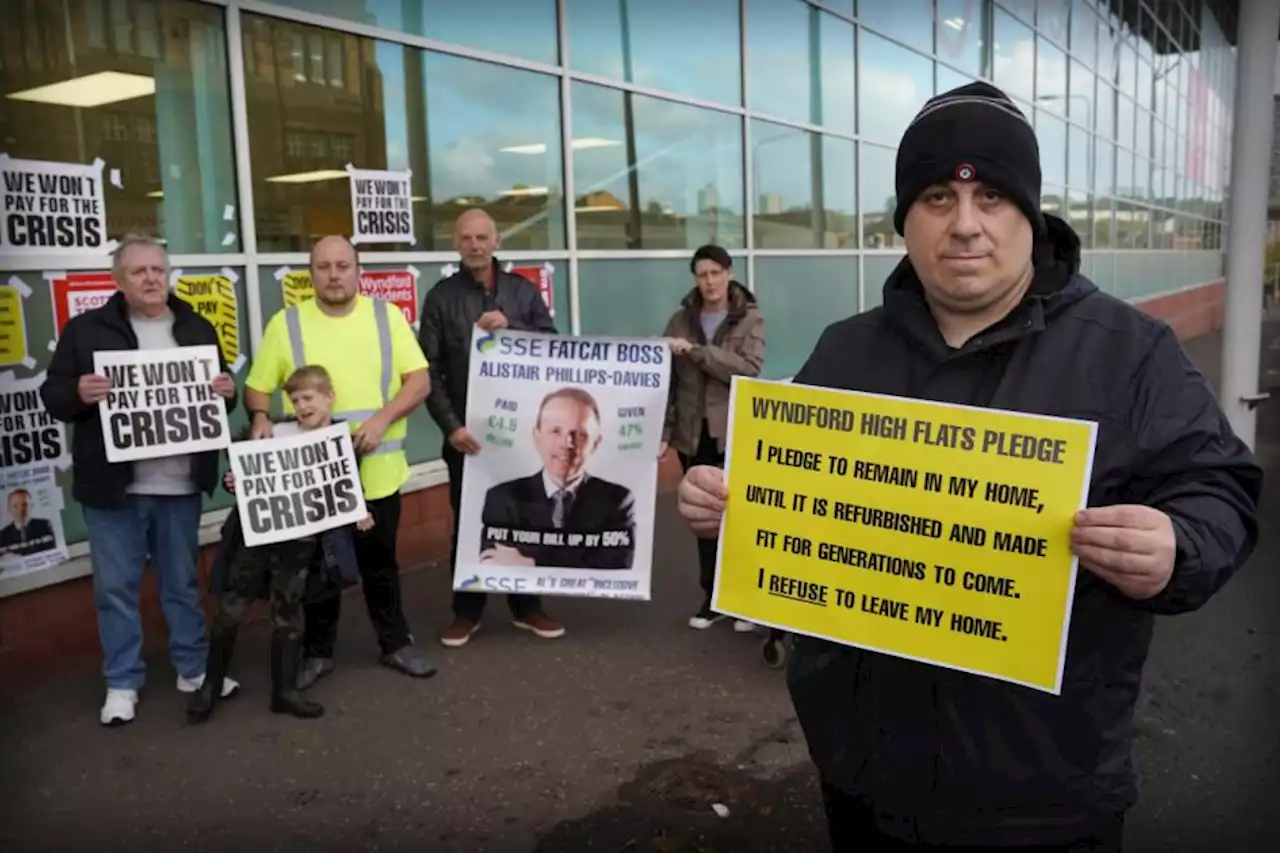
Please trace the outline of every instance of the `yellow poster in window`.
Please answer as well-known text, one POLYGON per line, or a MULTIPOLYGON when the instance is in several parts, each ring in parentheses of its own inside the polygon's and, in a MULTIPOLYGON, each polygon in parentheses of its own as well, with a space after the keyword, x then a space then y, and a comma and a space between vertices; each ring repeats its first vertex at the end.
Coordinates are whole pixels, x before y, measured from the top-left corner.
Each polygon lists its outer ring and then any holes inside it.
POLYGON ((225 270, 218 274, 179 274, 174 283, 174 293, 214 326, 223 357, 238 371, 241 352, 239 339, 238 304, 235 286, 237 279, 234 272, 225 270))
POLYGON ((1095 423, 740 378, 732 387, 726 471, 729 492, 721 536, 718 574, 712 605, 715 611, 780 629, 1059 693, 1077 564, 1069 544, 1074 515, 1085 504, 1097 429, 1095 423))
POLYGON ((314 298, 314 287, 308 270, 286 271, 280 277, 283 294, 284 307, 292 307, 304 301, 314 298))
POLYGON ((0 284, 0 366, 10 366, 19 365, 30 368, 34 366, 34 360, 29 357, 28 338, 25 323, 23 300, 31 291, 23 281, 16 276, 12 276, 7 283, 0 284))

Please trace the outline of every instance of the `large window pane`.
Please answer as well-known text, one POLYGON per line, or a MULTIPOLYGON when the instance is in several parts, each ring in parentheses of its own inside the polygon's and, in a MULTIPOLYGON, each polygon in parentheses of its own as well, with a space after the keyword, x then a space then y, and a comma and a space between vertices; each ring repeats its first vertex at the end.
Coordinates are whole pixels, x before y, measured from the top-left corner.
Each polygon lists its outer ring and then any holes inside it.
POLYGON ((938 58, 976 77, 982 75, 986 70, 984 62, 984 42, 985 22, 989 7, 987 3, 973 0, 938 0, 936 24, 936 42, 938 58))
POLYGON ((1066 114, 1069 110, 1067 82, 1068 73, 1066 55, 1060 50, 1044 38, 1038 38, 1037 43, 1035 92, 1037 104, 1060 114, 1066 114))
POLYGON ((851 256, 831 257, 759 257, 755 259, 753 289, 766 322, 766 354, 763 370, 764 378, 781 378, 794 376, 812 352, 823 330, 833 322, 858 313, 858 258, 851 256))
POLYGON ((863 24, 920 50, 931 53, 934 45, 934 12, 932 0, 897 0, 891 3, 880 0, 863 0, 859 4, 859 17, 863 24))
POLYGON ((577 82, 573 84, 574 175, 578 247, 584 249, 635 249, 692 248, 710 241, 731 248, 744 245, 742 125, 738 116, 577 82))
POLYGON ((754 227, 756 248, 851 248, 856 245, 855 222, 854 142, 760 121, 752 123, 752 162, 755 194, 757 198, 754 227))
POLYGON ((855 129, 855 93, 854 26, 846 21, 794 0, 749 0, 747 14, 748 40, 748 91, 751 109, 780 118, 817 125, 851 135, 855 129))
POLYGON ((740 10, 737 0, 565 0, 570 43, 569 63, 575 70, 727 104, 741 105, 740 10))
POLYGON ((896 206, 895 177, 896 151, 862 143, 859 147, 860 161, 859 206, 862 214, 863 248, 880 249, 904 245, 902 239, 894 229, 893 214, 896 206))
POLYGON ((1072 54, 1087 66, 1092 67, 1097 59, 1097 41, 1098 19, 1089 4, 1083 0, 1075 0, 1072 4, 1070 26, 1070 49, 1072 54))
MULTIPOLYGON (((579 261, 581 332, 585 335, 651 336, 661 335, 670 316, 680 308, 680 301, 695 285, 687 259, 636 258, 621 260, 583 260, 579 261)), ((735 255, 733 277, 746 284, 746 259, 735 255)))
POLYGON ((310 12, 319 12, 353 21, 460 45, 552 64, 558 63, 556 9, 556 0, 411 0, 274 0, 282 5, 295 7, 310 12))
POLYGON ((1034 96, 1035 40, 1032 28, 1020 22, 1009 13, 997 8, 994 14, 993 75, 994 84, 1010 95, 1030 103, 1034 96))
POLYGON ((1069 76, 1068 106, 1067 110, 1070 118, 1093 130, 1094 90, 1095 76, 1091 70, 1082 64, 1074 61, 1070 63, 1069 76))
POLYGON ((559 84, 555 77, 437 53, 422 54, 426 80, 426 151, 417 154, 409 141, 410 156, 425 159, 431 179, 417 213, 430 221, 433 249, 451 248, 453 224, 460 206, 481 203, 496 221, 505 249, 558 249, 566 246, 559 84))
POLYGON ((860 69, 859 102, 860 133, 865 138, 891 145, 897 145, 905 129, 933 92, 933 61, 869 33, 864 29, 860 35, 859 52, 860 69))
POLYGON ((1069 130, 1069 154, 1067 183, 1071 188, 1088 192, 1092 187, 1089 165, 1092 145, 1090 135, 1079 127, 1071 126, 1069 130))
POLYGON ((33 159, 89 165, 99 158, 105 163, 102 175, 107 239, 116 239, 133 230, 162 237, 172 253, 236 252, 241 249, 236 222, 237 201, 231 133, 224 10, 203 4, 179 1, 114 8, 110 27, 91 28, 66 17, 80 4, 8 3, 0 16, 3 46, 0 61, 6 97, 0 104, 0 149, 14 159, 33 159))
POLYGON ((1066 123, 1042 110, 1037 110, 1034 118, 1036 134, 1039 142, 1043 181, 1048 184, 1061 185, 1066 184, 1067 128, 1066 123))
MULTIPOLYGON (((245 16, 245 77, 258 244, 263 251, 300 251, 324 234, 352 232, 351 207, 346 164, 365 169, 412 170, 411 189, 417 250, 449 249, 454 218, 463 207, 484 206, 495 219, 507 247, 531 249, 565 247, 558 83, 554 77, 263 17, 245 16)), ((408 249, 404 244, 369 244, 374 249, 408 249)))

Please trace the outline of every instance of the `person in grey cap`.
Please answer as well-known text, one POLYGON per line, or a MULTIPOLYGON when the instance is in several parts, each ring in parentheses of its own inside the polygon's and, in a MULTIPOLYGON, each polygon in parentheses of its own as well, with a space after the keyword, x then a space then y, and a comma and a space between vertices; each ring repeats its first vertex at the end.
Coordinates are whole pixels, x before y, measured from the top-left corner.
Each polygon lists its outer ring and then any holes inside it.
MULTIPOLYGON (((937 849, 1121 851, 1125 813, 1137 799, 1133 752, 1135 706, 1156 614, 1188 613, 1204 605, 1246 560, 1256 545, 1262 470, 1228 424, 1211 391, 1168 326, 1100 290, 1079 273, 1080 240, 1063 220, 1039 211, 1041 176, 1036 138, 1025 117, 1002 92, 978 82, 930 99, 903 135, 896 164, 897 225, 908 253, 884 284, 882 306, 827 327, 794 381, 801 384, 1096 421, 1098 432, 1086 509, 1077 514, 1071 536, 1079 563, 1060 695, 805 636, 795 640, 788 672, 789 691, 819 775, 835 851, 937 849)), ((724 510, 726 482, 720 468, 690 468, 679 490, 680 511, 698 536, 715 536, 724 510)))

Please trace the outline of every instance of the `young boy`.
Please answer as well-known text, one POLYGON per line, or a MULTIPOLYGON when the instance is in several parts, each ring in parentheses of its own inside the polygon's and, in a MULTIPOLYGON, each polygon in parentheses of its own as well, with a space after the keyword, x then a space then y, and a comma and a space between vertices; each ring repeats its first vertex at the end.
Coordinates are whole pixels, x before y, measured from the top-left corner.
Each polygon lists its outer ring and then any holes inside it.
MULTIPOLYGON (((231 511, 223 527, 221 544, 211 574, 211 590, 219 595, 217 612, 212 625, 204 685, 190 700, 186 715, 194 724, 208 720, 219 698, 241 620, 254 600, 265 597, 269 602, 273 630, 271 646, 272 713, 288 713, 300 718, 317 718, 323 714, 323 706, 302 697, 295 685, 303 627, 303 605, 309 601, 341 593, 342 588, 358 582, 351 528, 343 527, 295 540, 245 548, 237 511, 231 511)), ((323 367, 311 365, 296 369, 284 386, 297 419, 278 424, 273 432, 276 437, 331 426, 334 395, 331 379, 323 367)), ((235 493, 235 474, 228 470, 223 482, 229 492, 235 493)), ((371 529, 375 520, 369 515, 355 526, 361 532, 371 529)))

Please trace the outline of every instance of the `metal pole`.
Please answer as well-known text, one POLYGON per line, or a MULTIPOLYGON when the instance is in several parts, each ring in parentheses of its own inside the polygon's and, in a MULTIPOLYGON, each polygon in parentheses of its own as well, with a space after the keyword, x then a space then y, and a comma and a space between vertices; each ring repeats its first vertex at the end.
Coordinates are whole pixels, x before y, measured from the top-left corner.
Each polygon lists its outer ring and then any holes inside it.
POLYGON ((1264 295, 1264 273, 1270 162, 1273 132, 1274 74, 1280 18, 1280 4, 1272 0, 1241 0, 1237 29, 1238 39, 1228 221, 1230 225, 1227 255, 1220 401, 1233 428, 1244 442, 1254 448, 1256 435, 1256 404, 1265 397, 1259 392, 1262 329, 1260 317, 1264 295))

